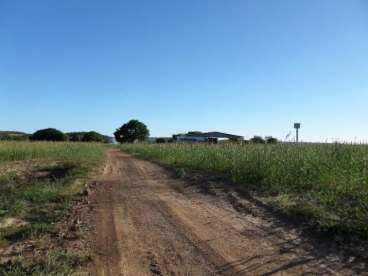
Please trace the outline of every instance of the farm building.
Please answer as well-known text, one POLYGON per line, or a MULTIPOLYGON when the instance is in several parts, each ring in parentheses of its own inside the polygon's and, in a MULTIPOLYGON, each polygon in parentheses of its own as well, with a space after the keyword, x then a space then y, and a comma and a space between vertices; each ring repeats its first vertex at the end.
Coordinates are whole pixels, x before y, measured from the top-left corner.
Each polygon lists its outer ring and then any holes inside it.
POLYGON ((182 134, 174 135, 173 137, 176 142, 211 142, 215 143, 219 141, 220 140, 235 140, 240 141, 245 139, 243 138, 245 137, 236 135, 219 132, 189 132, 186 134, 182 134))

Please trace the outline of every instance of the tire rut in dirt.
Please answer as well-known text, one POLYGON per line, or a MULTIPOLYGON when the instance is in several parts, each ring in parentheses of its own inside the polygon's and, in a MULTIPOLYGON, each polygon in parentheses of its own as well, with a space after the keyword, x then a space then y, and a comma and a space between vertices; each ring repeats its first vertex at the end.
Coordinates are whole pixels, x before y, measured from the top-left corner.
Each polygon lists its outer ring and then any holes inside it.
POLYGON ((184 187, 189 184, 174 178, 161 167, 155 164, 137 159, 113 149, 109 154, 106 169, 95 195, 96 207, 95 213, 96 241, 96 252, 104 252, 96 257, 94 275, 245 275, 303 275, 307 274, 320 275, 351 275, 348 270, 337 271, 331 268, 337 263, 330 262, 325 256, 311 254, 309 250, 304 250, 303 245, 292 243, 300 238, 297 233, 291 233, 281 227, 274 228, 272 222, 273 218, 258 216, 259 208, 250 202, 247 202, 247 208, 253 212, 243 212, 243 207, 216 196, 216 193, 205 195, 195 192, 187 192, 176 187, 184 187))

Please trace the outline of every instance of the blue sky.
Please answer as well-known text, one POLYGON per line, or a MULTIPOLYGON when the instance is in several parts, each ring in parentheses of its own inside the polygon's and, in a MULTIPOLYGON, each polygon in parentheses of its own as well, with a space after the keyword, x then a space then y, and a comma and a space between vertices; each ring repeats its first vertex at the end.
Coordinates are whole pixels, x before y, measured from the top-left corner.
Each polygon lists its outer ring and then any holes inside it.
POLYGON ((110 135, 118 126, 132 118, 140 119, 148 125, 153 136, 165 136, 190 130, 216 130, 249 136, 256 135, 271 135, 282 138, 291 130, 294 121, 302 122, 301 138, 307 141, 321 141, 338 138, 342 140, 368 140, 368 2, 364 0, 190 0, 125 0, 33 1, 1 0, 0 5, 0 129, 32 132, 40 128, 53 127, 68 131, 92 129, 110 135))

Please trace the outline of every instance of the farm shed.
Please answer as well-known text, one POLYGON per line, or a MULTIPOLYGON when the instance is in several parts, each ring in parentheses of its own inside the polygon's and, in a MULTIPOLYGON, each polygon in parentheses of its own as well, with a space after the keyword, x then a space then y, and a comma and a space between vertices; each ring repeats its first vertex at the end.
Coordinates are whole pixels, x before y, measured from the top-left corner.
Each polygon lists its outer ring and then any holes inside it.
POLYGON ((230 134, 219 132, 187 132, 189 133, 185 134, 174 135, 174 140, 178 142, 216 142, 219 140, 244 140, 244 137, 242 136, 230 134))

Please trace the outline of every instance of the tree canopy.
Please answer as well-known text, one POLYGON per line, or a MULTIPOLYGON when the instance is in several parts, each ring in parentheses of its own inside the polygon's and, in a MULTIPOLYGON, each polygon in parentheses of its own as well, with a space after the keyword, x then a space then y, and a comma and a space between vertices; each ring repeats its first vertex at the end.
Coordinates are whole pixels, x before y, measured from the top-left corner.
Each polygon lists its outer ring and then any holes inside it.
POLYGON ((94 131, 90 131, 90 132, 85 133, 82 139, 83 142, 96 142, 107 143, 109 142, 105 136, 101 134, 94 131))
POLYGON ((137 120, 130 120, 130 121, 122 126, 114 133, 116 141, 120 143, 132 143, 138 141, 142 141, 146 140, 149 136, 149 131, 146 125, 143 123, 137 120))
POLYGON ((31 135, 30 139, 36 141, 65 141, 67 140, 67 136, 62 132, 59 130, 52 128, 46 128, 48 129, 44 129, 36 131, 35 133, 31 135))
POLYGON ((266 143, 269 144, 277 144, 278 143, 278 139, 274 137, 268 136, 270 137, 266 137, 266 143))
POLYGON ((256 144, 265 144, 265 140, 260 136, 254 136, 254 137, 250 139, 250 142, 256 144))

